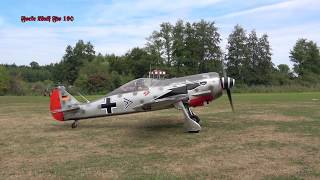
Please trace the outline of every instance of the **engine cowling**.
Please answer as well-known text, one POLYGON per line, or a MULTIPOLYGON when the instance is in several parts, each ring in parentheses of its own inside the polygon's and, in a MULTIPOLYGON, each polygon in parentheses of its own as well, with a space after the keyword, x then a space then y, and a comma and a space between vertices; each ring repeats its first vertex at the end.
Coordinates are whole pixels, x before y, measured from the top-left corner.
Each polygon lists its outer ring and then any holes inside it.
POLYGON ((213 95, 206 95, 204 96, 199 96, 190 100, 189 101, 189 106, 193 107, 202 106, 203 106, 205 101, 206 102, 208 103, 213 100, 213 95))

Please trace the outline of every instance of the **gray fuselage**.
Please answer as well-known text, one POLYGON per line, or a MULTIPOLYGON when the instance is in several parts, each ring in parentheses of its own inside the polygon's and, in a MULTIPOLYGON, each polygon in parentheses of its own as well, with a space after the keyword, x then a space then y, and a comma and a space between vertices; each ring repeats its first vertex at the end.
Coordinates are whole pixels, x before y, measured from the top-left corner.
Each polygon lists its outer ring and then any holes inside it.
POLYGON ((176 102, 181 101, 188 103, 193 106, 201 105, 201 101, 206 101, 208 102, 221 96, 222 94, 222 89, 218 73, 211 72, 213 73, 206 73, 177 78, 167 79, 159 80, 161 79, 142 78, 134 80, 126 84, 111 92, 102 98, 88 103, 83 103, 79 104, 79 109, 75 111, 65 112, 64 117, 65 120, 75 120, 99 117, 133 113, 157 110, 172 108, 176 102), (186 90, 183 90, 185 86, 186 90))

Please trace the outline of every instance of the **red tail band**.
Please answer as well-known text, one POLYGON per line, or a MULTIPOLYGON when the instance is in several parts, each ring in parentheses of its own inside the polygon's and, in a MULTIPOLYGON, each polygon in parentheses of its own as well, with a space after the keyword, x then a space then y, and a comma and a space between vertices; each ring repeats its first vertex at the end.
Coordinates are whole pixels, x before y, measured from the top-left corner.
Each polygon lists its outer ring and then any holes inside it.
POLYGON ((51 93, 50 100, 50 110, 53 117, 55 119, 59 121, 64 121, 64 116, 63 112, 56 112, 60 110, 61 110, 60 94, 60 90, 56 88, 57 89, 53 89, 51 93))

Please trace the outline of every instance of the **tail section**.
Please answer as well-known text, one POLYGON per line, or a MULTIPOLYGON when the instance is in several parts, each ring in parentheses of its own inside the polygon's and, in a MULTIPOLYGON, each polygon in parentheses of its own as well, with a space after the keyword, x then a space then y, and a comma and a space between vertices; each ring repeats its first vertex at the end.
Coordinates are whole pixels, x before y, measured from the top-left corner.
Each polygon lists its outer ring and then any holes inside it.
POLYGON ((50 102, 50 110, 53 117, 55 119, 59 121, 64 121, 64 116, 63 112, 59 112, 57 111, 62 109, 60 98, 61 100, 61 94, 59 89, 57 88, 56 88, 51 91, 50 102))
POLYGON ((79 109, 79 105, 80 103, 70 94, 66 91, 64 86, 57 86, 59 87, 55 88, 51 91, 50 102, 50 110, 53 117, 55 119, 59 121, 63 121, 66 120, 65 115, 65 113, 69 111, 77 110, 79 109))

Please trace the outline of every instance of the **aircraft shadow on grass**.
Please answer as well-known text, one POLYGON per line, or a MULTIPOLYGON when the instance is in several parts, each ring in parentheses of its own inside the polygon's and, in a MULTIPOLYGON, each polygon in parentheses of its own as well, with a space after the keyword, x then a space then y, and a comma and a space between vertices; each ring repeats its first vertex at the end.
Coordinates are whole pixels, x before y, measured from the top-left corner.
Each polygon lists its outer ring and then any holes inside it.
MULTIPOLYGON (((115 130, 120 129, 129 129, 141 131, 174 131, 179 130, 179 132, 182 125, 183 127, 183 120, 178 120, 174 117, 154 117, 156 118, 149 119, 145 119, 145 118, 131 123, 129 119, 127 122, 119 119, 118 123, 117 120, 112 120, 111 122, 107 120, 102 120, 98 122, 82 123, 82 125, 79 129, 79 130, 84 129, 104 129, 108 130, 113 129, 115 130)), ((46 130, 51 131, 68 131, 72 132, 73 131, 77 131, 77 129, 71 129, 69 123, 66 123, 62 124, 51 124, 51 126, 46 130)))

